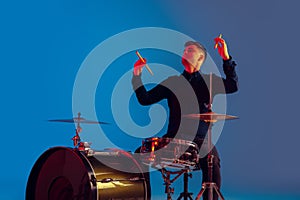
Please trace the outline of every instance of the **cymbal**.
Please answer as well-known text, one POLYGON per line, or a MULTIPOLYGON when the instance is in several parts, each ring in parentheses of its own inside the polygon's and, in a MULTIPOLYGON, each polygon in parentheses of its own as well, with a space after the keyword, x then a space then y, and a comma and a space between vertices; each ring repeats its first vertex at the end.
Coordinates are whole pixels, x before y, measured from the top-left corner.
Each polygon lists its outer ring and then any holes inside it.
POLYGON ((57 119, 47 120, 50 122, 58 122, 73 123, 77 123, 92 124, 109 124, 105 122, 104 122, 89 120, 86 119, 81 117, 77 118, 79 117, 76 117, 72 119, 57 119))
POLYGON ((238 117, 236 116, 228 115, 224 114, 220 114, 213 112, 206 112, 208 113, 196 114, 190 114, 184 115, 182 116, 188 118, 192 119, 196 119, 201 120, 208 122, 214 122, 222 120, 229 120, 238 119, 238 117))

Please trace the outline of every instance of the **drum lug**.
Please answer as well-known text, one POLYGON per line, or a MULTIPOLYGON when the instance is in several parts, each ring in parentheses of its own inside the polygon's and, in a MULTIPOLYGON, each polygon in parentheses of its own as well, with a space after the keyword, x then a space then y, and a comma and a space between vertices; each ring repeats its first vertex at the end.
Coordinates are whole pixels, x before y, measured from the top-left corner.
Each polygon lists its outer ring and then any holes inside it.
POLYGON ((91 180, 90 180, 93 185, 93 186, 97 186, 97 180, 94 175, 91 175, 91 180))

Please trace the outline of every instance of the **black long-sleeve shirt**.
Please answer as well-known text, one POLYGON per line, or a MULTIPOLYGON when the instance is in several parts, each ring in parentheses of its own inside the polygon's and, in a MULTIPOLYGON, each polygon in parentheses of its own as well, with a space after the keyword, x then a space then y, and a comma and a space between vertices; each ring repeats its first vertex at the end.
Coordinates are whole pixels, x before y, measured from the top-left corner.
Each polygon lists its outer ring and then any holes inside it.
MULTIPOLYGON (((150 105, 158 102, 166 98, 169 109, 169 115, 168 128, 165 137, 178 137, 184 139, 192 140, 195 136, 199 138, 204 138, 208 127, 206 123, 193 119, 189 119, 182 116, 187 114, 208 112, 208 106, 210 98, 209 90, 210 76, 199 72, 189 73, 185 70, 180 76, 172 76, 163 81, 147 92, 141 80, 141 75, 137 76, 134 75, 132 79, 132 84, 138 100, 141 105, 150 105)), ((236 63, 230 58, 229 60, 223 61, 223 68, 226 78, 223 78, 213 74, 212 77, 212 98, 217 94, 232 93, 238 91, 238 78, 235 69, 236 63)))

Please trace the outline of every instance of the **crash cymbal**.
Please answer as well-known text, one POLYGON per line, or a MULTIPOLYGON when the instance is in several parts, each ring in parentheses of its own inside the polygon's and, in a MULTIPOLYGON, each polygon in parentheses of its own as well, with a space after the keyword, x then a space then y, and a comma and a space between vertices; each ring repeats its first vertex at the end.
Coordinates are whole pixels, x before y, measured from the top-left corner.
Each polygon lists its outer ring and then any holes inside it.
POLYGON ((50 122, 58 122, 73 123, 78 123, 93 124, 107 124, 109 123, 97 121, 87 120, 84 118, 74 118, 72 119, 57 119, 47 120, 50 122))
POLYGON ((75 117, 71 119, 57 119, 47 120, 50 122, 58 122, 73 123, 77 123, 82 124, 80 123, 89 124, 109 124, 105 122, 104 122, 89 120, 86 119, 81 117, 80 115, 82 114, 78 113, 78 117, 75 117))
POLYGON ((208 122, 215 122, 221 120, 229 120, 238 119, 238 117, 236 116, 228 115, 224 114, 220 114, 213 112, 206 112, 208 113, 196 114, 190 114, 184 115, 182 116, 186 118, 202 120, 208 122))

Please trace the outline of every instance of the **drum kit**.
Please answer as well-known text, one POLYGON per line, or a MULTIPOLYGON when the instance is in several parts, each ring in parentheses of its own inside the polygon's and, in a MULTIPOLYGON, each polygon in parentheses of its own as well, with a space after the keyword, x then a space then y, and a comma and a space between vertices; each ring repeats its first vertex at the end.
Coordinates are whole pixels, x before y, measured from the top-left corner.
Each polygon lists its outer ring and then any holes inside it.
MULTIPOLYGON (((38 200, 42 199, 55 200, 69 200, 73 199, 84 200, 114 200, 121 199, 128 200, 135 199, 140 200, 144 199, 151 200, 151 195, 150 182, 142 169, 144 165, 157 169, 161 172, 165 187, 165 191, 168 200, 172 199, 171 195, 175 192, 171 185, 174 181, 182 175, 184 175, 184 192, 181 193, 178 199, 192 199, 192 193, 188 193, 188 177, 192 176, 191 171, 200 169, 199 162, 199 149, 196 143, 189 141, 172 138, 156 138, 158 137, 143 139, 138 158, 127 151, 113 148, 96 151, 91 148, 89 143, 81 141, 79 133, 82 131, 80 124, 109 124, 104 122, 87 120, 78 113, 78 116, 71 119, 61 119, 49 120, 50 122, 77 123, 75 134, 72 139, 74 147, 54 147, 49 149, 40 156, 34 165, 29 176, 26 189, 26 200, 38 200), (176 175, 172 180, 171 175, 176 175)), ((210 112, 202 114, 192 114, 184 116, 192 119, 203 120, 212 124, 220 120, 236 119, 238 117, 210 112)), ((200 199, 205 190, 209 190, 211 200, 214 189, 222 200, 224 198, 216 185, 212 180, 212 169, 213 155, 208 154, 209 173, 210 181, 202 184, 202 188, 196 199, 200 199)), ((208 132, 208 144, 212 145, 211 142, 211 125, 208 132)))

